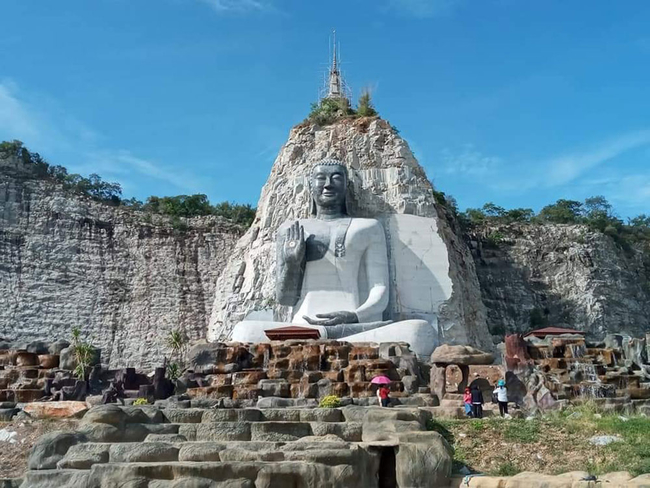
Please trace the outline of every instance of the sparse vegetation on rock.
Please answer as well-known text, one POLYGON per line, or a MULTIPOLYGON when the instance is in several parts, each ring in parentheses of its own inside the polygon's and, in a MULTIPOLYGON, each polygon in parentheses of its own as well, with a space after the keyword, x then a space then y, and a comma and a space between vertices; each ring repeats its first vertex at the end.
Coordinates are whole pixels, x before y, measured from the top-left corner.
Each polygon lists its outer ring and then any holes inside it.
POLYGON ((204 194, 170 196, 164 197, 150 196, 144 203, 136 198, 123 199, 121 184, 114 182, 106 182, 98 174, 92 174, 87 178, 77 174, 70 174, 65 167, 57 165, 51 165, 37 153, 31 152, 25 147, 21 141, 0 142, 0 157, 15 156, 21 158, 25 164, 30 164, 36 177, 43 178, 48 178, 59 182, 69 191, 87 196, 101 202, 114 206, 121 206, 153 214, 167 215, 173 217, 172 226, 179 231, 187 230, 187 224, 180 218, 187 218, 212 215, 223 217, 235 223, 246 227, 250 226, 255 216, 255 208, 248 204, 239 204, 228 202, 223 202, 213 205, 209 201, 208 197, 204 194))
POLYGON ((312 103, 310 112, 308 116, 307 120, 320 126, 330 125, 340 119, 347 118, 375 117, 379 115, 374 107, 369 90, 364 90, 359 99, 356 110, 352 108, 348 99, 344 98, 323 98, 318 102, 312 103))

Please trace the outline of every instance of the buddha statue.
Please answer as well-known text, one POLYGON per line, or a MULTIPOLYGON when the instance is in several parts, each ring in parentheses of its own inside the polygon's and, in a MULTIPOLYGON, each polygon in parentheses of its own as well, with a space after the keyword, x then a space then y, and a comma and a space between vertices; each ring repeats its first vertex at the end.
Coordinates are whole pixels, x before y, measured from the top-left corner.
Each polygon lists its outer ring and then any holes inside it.
MULTIPOLYGON (((347 169, 340 161, 327 159, 313 166, 309 179, 311 198, 311 218, 285 222, 279 227, 276 240, 276 299, 279 303, 293 308, 292 324, 318 329, 321 339, 338 339, 350 342, 408 342, 415 353, 425 356, 430 354, 437 343, 437 331, 425 320, 384 321, 384 314, 389 302, 389 280, 388 253, 385 234, 382 224, 376 219, 351 217, 347 210, 348 178, 347 169)), ((265 332, 270 329, 288 326, 288 323, 253 320, 244 320, 235 326, 231 339, 242 342, 268 342, 265 332)))

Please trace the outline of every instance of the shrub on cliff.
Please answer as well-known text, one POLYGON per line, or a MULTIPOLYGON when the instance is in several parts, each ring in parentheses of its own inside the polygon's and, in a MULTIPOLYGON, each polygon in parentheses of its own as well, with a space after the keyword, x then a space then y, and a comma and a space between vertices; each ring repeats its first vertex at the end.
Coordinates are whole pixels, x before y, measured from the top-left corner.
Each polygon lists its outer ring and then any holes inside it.
POLYGON ((209 201, 207 196, 203 194, 181 195, 169 197, 162 197, 150 196, 144 204, 137 199, 123 200, 121 204, 135 209, 158 214, 168 215, 174 218, 174 222, 180 226, 182 222, 180 218, 187 218, 212 215, 222 217, 242 226, 250 226, 254 220, 256 209, 249 204, 237 204, 224 201, 213 206, 209 201))
POLYGON ((356 114, 361 117, 366 117, 377 116, 378 114, 374 107, 372 102, 371 97, 369 90, 364 90, 361 95, 359 99, 356 111, 356 114))
POLYGON ((311 105, 311 110, 308 116, 308 120, 322 126, 330 124, 338 119, 350 116, 355 114, 350 105, 348 100, 344 98, 325 98, 311 105))
POLYGON ((237 224, 247 227, 251 225, 254 219, 256 209, 249 204, 238 204, 227 202, 222 202, 212 206, 206 195, 202 194, 162 197, 150 196, 145 203, 135 198, 121 199, 122 189, 120 183, 104 181, 98 174, 91 174, 88 178, 78 174, 70 174, 65 167, 57 165, 51 165, 37 153, 31 152, 25 148, 20 140, 0 142, 0 157, 18 157, 31 167, 32 174, 38 178, 51 179, 61 183, 65 189, 87 196, 103 203, 115 206, 119 205, 133 209, 166 215, 173 217, 172 225, 175 229, 183 231, 187 228, 187 224, 180 219, 185 218, 212 215, 223 217, 237 224))

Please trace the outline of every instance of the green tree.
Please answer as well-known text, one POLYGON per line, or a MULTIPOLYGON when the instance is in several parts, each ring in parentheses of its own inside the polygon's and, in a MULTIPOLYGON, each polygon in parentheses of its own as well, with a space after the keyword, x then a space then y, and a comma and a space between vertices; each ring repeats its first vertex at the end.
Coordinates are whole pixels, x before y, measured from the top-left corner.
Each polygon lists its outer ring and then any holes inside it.
POLYGON ((504 208, 495 204, 491 202, 487 202, 482 208, 483 213, 488 217, 499 218, 504 216, 506 212, 504 208))
POLYGON ((364 89, 359 99, 356 111, 357 115, 362 117, 366 117, 377 116, 378 114, 373 105, 370 92, 368 89, 364 89))
POLYGON ((644 214, 640 214, 639 216, 629 219, 628 220, 628 225, 635 229, 650 229, 650 216, 644 214))
POLYGON ((529 208, 515 208, 517 209, 506 210, 503 216, 504 220, 508 222, 530 222, 535 214, 533 210, 529 208))
POLYGON ((560 199, 554 204, 545 206, 540 212, 539 215, 540 220, 547 222, 564 224, 577 223, 581 220, 583 209, 583 204, 579 201, 560 199))

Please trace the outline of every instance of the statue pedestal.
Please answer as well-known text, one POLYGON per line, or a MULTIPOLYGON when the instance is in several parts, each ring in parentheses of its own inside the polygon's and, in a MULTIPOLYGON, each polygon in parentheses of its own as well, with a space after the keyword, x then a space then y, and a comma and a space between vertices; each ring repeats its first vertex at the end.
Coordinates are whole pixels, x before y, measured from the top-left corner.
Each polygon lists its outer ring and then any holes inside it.
MULTIPOLYGON (((343 335, 333 338, 325 326, 321 326, 250 320, 239 322, 233 329, 232 340, 243 343, 268 343, 277 329, 285 330, 298 328, 313 331, 302 333, 317 334, 320 339, 332 339, 352 343, 384 343, 405 342, 409 344, 413 352, 420 358, 428 358, 439 343, 436 329, 428 321, 414 319, 391 323, 362 332, 348 335, 343 335)), ((328 328, 333 330, 336 326, 328 328)))

